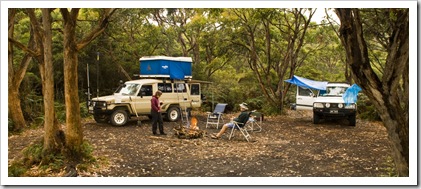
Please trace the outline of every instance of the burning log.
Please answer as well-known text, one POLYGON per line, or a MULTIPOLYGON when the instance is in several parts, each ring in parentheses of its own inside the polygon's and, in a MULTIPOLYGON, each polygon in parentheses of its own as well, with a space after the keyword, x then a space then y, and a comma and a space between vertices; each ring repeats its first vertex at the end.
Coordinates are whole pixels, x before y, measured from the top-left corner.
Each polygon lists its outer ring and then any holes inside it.
POLYGON ((188 128, 181 125, 173 129, 174 131, 174 135, 181 139, 187 139, 200 138, 204 136, 205 131, 199 129, 199 128, 197 125, 198 122, 196 118, 194 117, 192 117, 190 126, 188 128))

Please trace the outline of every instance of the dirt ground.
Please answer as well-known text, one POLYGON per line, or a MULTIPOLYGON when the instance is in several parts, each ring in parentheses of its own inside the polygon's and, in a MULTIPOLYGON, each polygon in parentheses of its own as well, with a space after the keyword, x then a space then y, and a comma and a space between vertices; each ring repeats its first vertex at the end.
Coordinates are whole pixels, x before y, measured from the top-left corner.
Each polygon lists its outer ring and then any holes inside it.
MULTIPOLYGON (((117 127, 106 124, 98 124, 92 119, 83 122, 84 138, 94 146, 94 156, 101 158, 102 165, 88 172, 79 172, 78 176, 87 177, 156 177, 160 176, 167 177, 289 177, 387 177, 395 175, 386 130, 380 122, 371 122, 357 119, 356 127, 346 126, 347 120, 338 120, 324 121, 316 126, 312 122, 312 113, 303 111, 289 111, 287 115, 272 117, 266 116, 262 124, 263 131, 259 132, 251 132, 252 142, 248 142, 238 131, 232 140, 228 140, 228 132, 220 139, 216 140, 210 138, 209 134, 219 132, 215 127, 205 129, 206 117, 204 113, 193 112, 193 116, 197 117, 199 128, 207 133, 204 137, 195 139, 180 139, 174 136, 174 129, 179 123, 164 122, 166 136, 153 136, 150 122, 146 117, 142 119, 142 126, 137 126, 135 119, 123 127, 117 127)), ((21 135, 14 135, 9 137, 9 162, 19 155, 21 150, 37 137, 42 136, 42 129, 24 131, 21 135)), ((226 115, 226 119, 232 115, 226 115)))

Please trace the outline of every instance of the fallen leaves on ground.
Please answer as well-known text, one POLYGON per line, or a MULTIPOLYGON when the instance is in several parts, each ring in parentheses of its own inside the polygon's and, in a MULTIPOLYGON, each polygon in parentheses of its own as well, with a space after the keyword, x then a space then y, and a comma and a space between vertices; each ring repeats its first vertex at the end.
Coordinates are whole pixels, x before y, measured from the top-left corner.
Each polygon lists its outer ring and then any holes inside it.
MULTIPOLYGON (((219 176, 248 177, 324 177, 328 176, 341 177, 377 177, 395 175, 393 165, 386 130, 380 122, 372 122, 357 119, 356 127, 345 126, 342 120, 325 121, 320 124, 314 125, 312 121, 311 113, 303 111, 290 111, 285 115, 271 117, 267 115, 262 123, 263 130, 259 132, 250 132, 252 140, 248 143, 238 130, 233 140, 228 140, 229 130, 219 139, 211 139, 209 134, 219 132, 214 128, 205 128, 206 122, 206 113, 192 112, 198 120, 198 127, 206 132, 203 137, 194 139, 179 139, 172 131, 181 123, 169 122, 164 122, 165 131, 168 135, 152 135, 151 124, 147 118, 142 118, 142 125, 137 127, 136 120, 129 122, 125 127, 117 127, 106 124, 99 124, 92 120, 88 120, 83 124, 84 138, 90 142, 95 149, 93 153, 98 159, 98 165, 93 167, 86 172, 80 172, 78 176, 91 177, 127 177, 154 177, 158 176, 171 177, 212 177, 219 176)), ((42 129, 29 130, 22 134, 9 137, 9 162, 14 158, 19 156, 21 150, 37 137, 42 136, 42 129)))

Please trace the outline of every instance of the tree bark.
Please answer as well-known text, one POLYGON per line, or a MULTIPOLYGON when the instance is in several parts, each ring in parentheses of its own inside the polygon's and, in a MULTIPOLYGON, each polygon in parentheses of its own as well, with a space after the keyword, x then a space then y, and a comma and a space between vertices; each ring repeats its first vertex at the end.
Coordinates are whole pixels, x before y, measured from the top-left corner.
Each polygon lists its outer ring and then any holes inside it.
MULTIPOLYGON (((340 33, 347 57, 347 63, 350 67, 354 81, 362 88, 364 93, 371 99, 377 110, 388 132, 388 137, 391 143, 392 154, 399 176, 409 176, 409 170, 408 166, 409 156, 409 151, 408 122, 407 115, 408 109, 402 108, 402 103, 399 99, 398 88, 401 83, 406 83, 405 74, 404 72, 409 63, 409 29, 408 10, 400 11, 397 14, 397 19, 395 23, 391 23, 393 29, 388 50, 388 56, 386 62, 386 67, 382 79, 378 77, 371 67, 366 43, 363 34, 363 28, 358 9, 336 9, 336 12, 341 22, 340 33)), ((408 89, 404 85, 404 90, 408 89)))
POLYGON ((55 116, 54 99, 54 82, 53 69, 52 46, 52 32, 51 27, 52 21, 50 13, 52 10, 43 8, 42 11, 42 16, 43 36, 42 40, 43 48, 44 54, 43 52, 44 59, 43 66, 39 67, 44 71, 43 74, 42 81, 43 85, 44 107, 45 116, 44 123, 44 132, 45 130, 44 139, 43 153, 45 157, 48 154, 60 152, 58 151, 62 149, 64 143, 59 127, 58 122, 55 116))
MULTIPOLYGON (((26 126, 26 122, 24 118, 21 106, 21 102, 19 96, 19 91, 20 85, 24 77, 27 68, 31 60, 29 56, 25 55, 21 62, 20 67, 17 71, 14 70, 13 61, 13 45, 11 41, 8 42, 8 81, 9 79, 8 86, 8 102, 9 114, 14 124, 13 131, 20 131, 26 126)), ((9 9, 8 32, 8 38, 11 39, 13 38, 14 26, 15 17, 16 13, 16 9, 9 9)))
POLYGON ((77 154, 79 154, 81 145, 82 145, 83 135, 81 126, 80 109, 79 105, 78 86, 78 80, 77 67, 78 63, 76 41, 76 20, 78 15, 79 9, 71 9, 70 13, 66 8, 60 10, 63 17, 64 24, 63 28, 64 64, 64 90, 65 94, 66 114, 66 147, 73 156, 71 157, 77 159, 77 154))
POLYGON ((70 155, 71 161, 77 162, 80 160, 81 148, 83 141, 83 131, 81 125, 80 110, 78 90, 78 51, 87 45, 104 31, 108 24, 108 20, 115 11, 115 9, 104 9, 104 13, 97 27, 92 30, 82 39, 78 43, 76 37, 76 28, 77 18, 80 9, 76 8, 73 9, 69 12, 67 8, 61 8, 60 11, 62 15, 64 24, 63 29, 64 41, 63 39, 64 57, 64 86, 66 110, 66 147, 70 155))

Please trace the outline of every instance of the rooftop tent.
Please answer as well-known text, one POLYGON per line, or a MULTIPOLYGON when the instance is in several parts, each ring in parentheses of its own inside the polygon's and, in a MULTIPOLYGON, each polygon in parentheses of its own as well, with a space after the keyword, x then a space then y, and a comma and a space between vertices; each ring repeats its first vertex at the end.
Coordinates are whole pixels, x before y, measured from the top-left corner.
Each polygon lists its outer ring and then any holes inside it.
POLYGON ((284 81, 301 87, 302 87, 319 90, 326 90, 326 85, 327 87, 328 82, 322 81, 316 81, 312 80, 297 76, 294 75, 291 79, 286 80, 284 81))
POLYGON ((149 57, 143 57, 139 59, 140 65, 140 77, 168 78, 173 79, 179 80, 183 80, 188 78, 192 78, 192 57, 178 57, 156 56, 151 56, 149 57))

